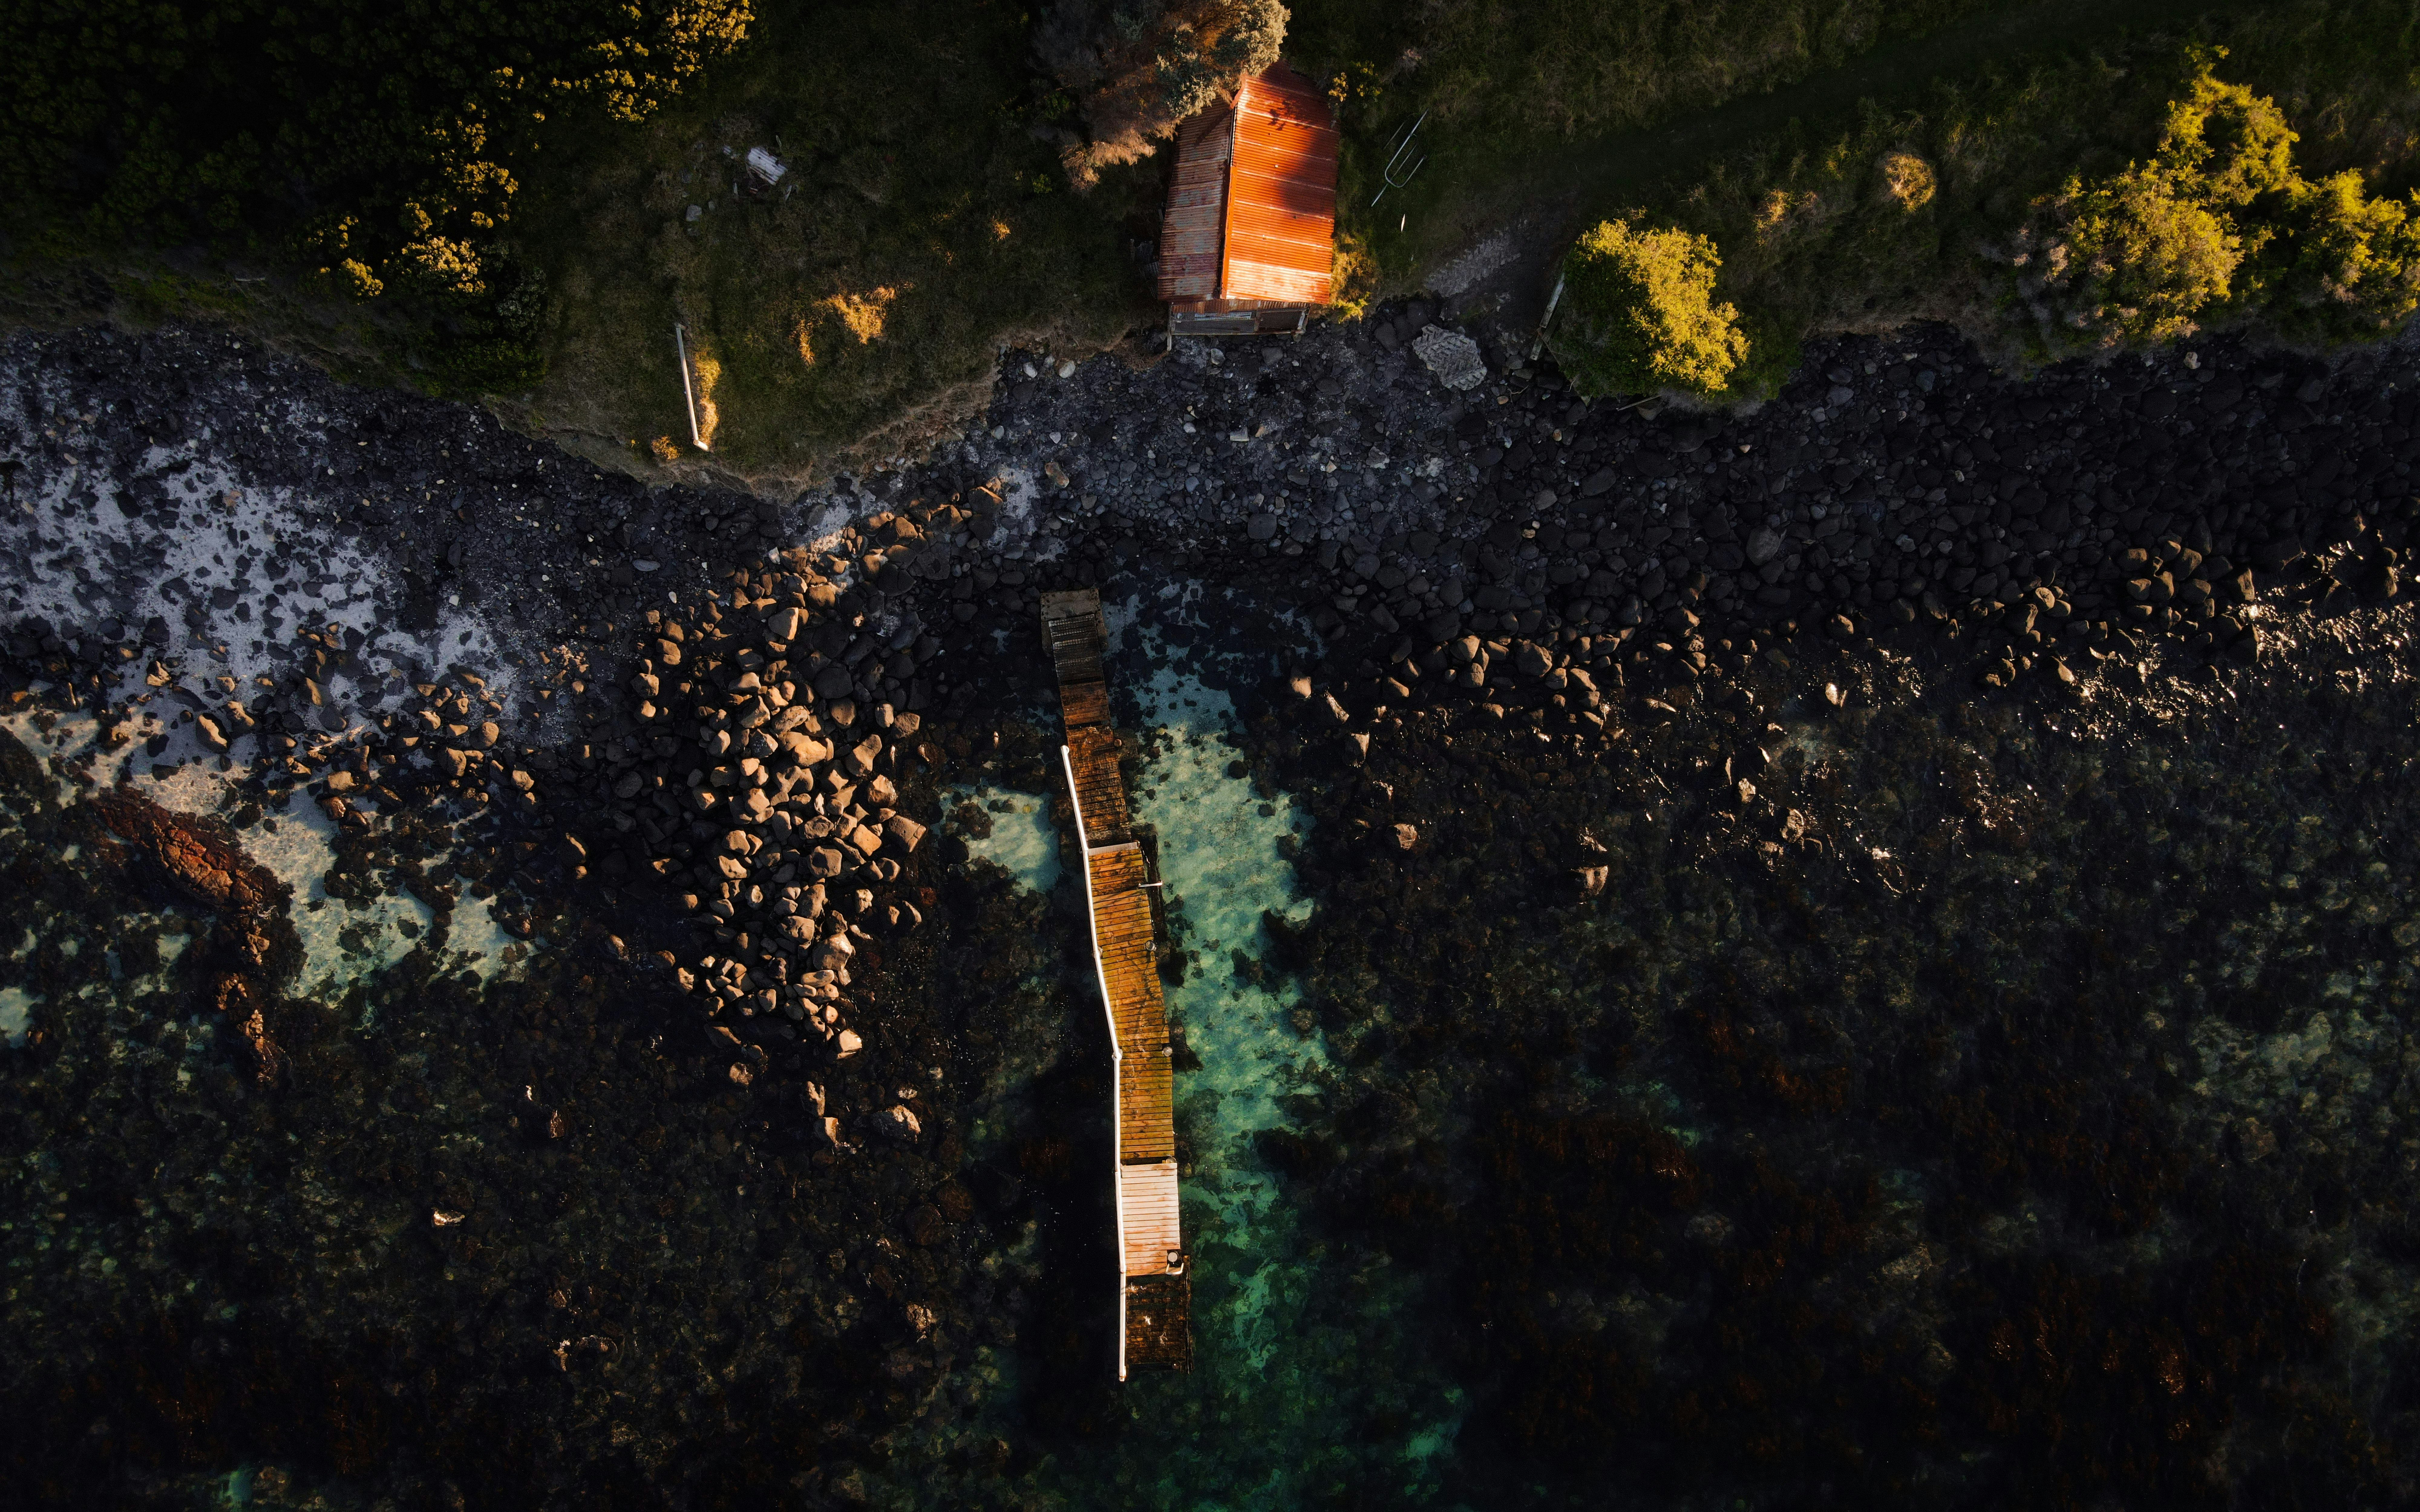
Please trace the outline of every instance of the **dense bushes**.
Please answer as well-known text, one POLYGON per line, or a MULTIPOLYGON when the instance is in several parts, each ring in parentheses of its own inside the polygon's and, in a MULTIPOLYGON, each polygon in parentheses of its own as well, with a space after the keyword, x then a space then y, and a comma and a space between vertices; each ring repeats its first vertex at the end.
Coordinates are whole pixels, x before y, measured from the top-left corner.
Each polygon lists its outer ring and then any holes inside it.
MULTIPOLYGON (((1798 332, 1889 327, 1916 316, 1952 322, 2005 354, 2035 362, 2180 338, 2204 328, 2251 326, 2300 343, 2376 339, 2420 309, 2420 213, 2401 191, 2414 181, 2420 96, 2405 87, 2420 23, 2392 0, 2300 0, 2288 8, 2235 15, 2197 43, 2148 36, 2098 51, 2053 54, 2022 69, 1932 85, 1893 106, 1861 102, 1853 122, 1827 131, 1798 120, 1744 151, 1695 165, 1648 193, 1621 194, 1629 225, 1668 227, 1719 251, 1719 272, 1705 299, 1734 303, 1746 355, 1720 384, 1730 398, 1763 392, 1798 332)), ((1655 303, 1634 290, 1626 369, 1603 337, 1558 316, 1557 354, 1608 392, 1706 389, 1655 371, 1653 353, 1685 377, 1696 365, 1678 336, 1690 323, 1651 318, 1655 303)))
POLYGON ((2208 315, 2267 316, 2296 335, 2335 340, 2388 330, 2420 306, 2420 246, 2406 205, 2367 196, 2360 174, 2349 170, 2316 183, 2301 177, 2291 157, 2297 137, 2273 100, 2215 78, 2205 59, 2182 98, 2172 102, 2151 159, 2095 181, 2071 177, 2058 193, 2037 202, 2011 255, 2020 297, 2052 348, 2168 340, 2190 334, 2208 315))
POLYGON ((1750 347, 1733 306, 1713 299, 1719 258, 1712 239, 1678 229, 1635 230, 1622 220, 1603 223, 1581 238, 1565 259, 1568 312, 1554 329, 1557 357, 1583 394, 1640 393, 1672 387, 1709 396, 1724 390, 1750 347))
POLYGON ((244 0, 29 0, 0 11, 0 171, 16 213, 70 248, 209 243, 229 251, 283 252, 357 297, 400 289, 433 296, 484 329, 474 341, 506 340, 514 316, 492 306, 524 289, 494 262, 522 170, 551 115, 583 108, 615 120, 646 116, 709 58, 746 36, 749 0, 566 0, 538 7, 481 0, 347 0, 299 8, 244 0))
POLYGON ((1242 74, 1258 72, 1277 61, 1290 15, 1280 0, 1057 0, 1034 30, 1034 57, 1044 69, 1078 98, 1090 140, 1067 139, 1063 155, 1072 180, 1080 188, 1094 182, 1100 167, 1143 158, 1186 117, 1212 103, 1242 74))

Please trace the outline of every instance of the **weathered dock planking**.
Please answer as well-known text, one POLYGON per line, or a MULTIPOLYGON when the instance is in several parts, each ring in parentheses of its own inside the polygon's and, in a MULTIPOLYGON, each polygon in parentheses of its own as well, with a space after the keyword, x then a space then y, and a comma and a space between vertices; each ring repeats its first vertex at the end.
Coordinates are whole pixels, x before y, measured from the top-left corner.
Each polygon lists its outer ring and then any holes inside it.
POLYGON ((1119 1268, 1118 1378, 1139 1364, 1190 1367, 1189 1280, 1181 1231, 1173 1124, 1171 1042, 1158 978, 1151 858, 1133 828, 1118 767, 1119 742, 1109 723, 1102 660, 1107 638, 1096 592, 1044 594, 1043 627, 1058 673, 1065 734, 1063 759, 1081 842, 1094 958, 1113 1047, 1113 1173, 1119 1268))

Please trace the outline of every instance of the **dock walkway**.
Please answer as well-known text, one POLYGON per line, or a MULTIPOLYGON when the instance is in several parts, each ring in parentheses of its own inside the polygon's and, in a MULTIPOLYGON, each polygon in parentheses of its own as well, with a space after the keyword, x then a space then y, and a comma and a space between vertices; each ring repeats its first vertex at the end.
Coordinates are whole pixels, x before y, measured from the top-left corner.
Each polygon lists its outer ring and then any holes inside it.
POLYGON ((1042 623, 1058 675, 1065 733, 1063 760, 1082 846, 1094 958, 1111 1037, 1113 1063, 1113 1172, 1119 1266, 1119 1379, 1136 1365, 1190 1366, 1189 1283, 1179 1221, 1170 1035, 1157 971, 1153 863, 1132 824, 1118 765, 1119 741, 1109 722, 1103 659, 1107 637, 1096 591, 1043 594, 1042 623))

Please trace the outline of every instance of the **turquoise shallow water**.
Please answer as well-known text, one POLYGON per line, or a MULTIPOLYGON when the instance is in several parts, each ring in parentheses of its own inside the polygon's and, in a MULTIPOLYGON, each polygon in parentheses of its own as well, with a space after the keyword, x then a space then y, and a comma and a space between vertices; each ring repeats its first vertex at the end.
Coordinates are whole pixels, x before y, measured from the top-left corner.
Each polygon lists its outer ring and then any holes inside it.
POLYGON ((1326 1049, 1293 982, 1269 971, 1264 909, 1300 921, 1311 904, 1296 895, 1289 851, 1309 822, 1282 792, 1262 800, 1248 777, 1231 777, 1233 706, 1225 695, 1191 677, 1164 670, 1139 696, 1146 740, 1157 739, 1132 797, 1136 815, 1157 827, 1173 937, 1190 960, 1184 982, 1168 993, 1170 1014, 1201 1064, 1178 1076, 1178 1119, 1191 1157, 1183 1184, 1183 1217, 1194 1258, 1194 1372, 1139 1377, 1125 1388, 1132 1419, 1108 1481, 1147 1504, 1209 1509, 1302 1506, 1348 1491, 1409 1505, 1435 1500, 1439 1457, 1449 1454, 1460 1423, 1460 1395, 1412 1355, 1399 1323, 1419 1301, 1419 1282, 1378 1260, 1319 1245, 1255 1144, 1255 1135, 1290 1127, 1289 1099, 1319 1100, 1329 1072, 1326 1049))
POLYGON ((954 815, 969 801, 984 810, 989 821, 988 834, 961 833, 972 856, 1000 865, 1031 890, 1046 895, 1057 887, 1062 875, 1058 832, 1052 822, 1048 800, 1030 793, 985 786, 950 789, 944 810, 954 815))
MULTIPOLYGON (((1256 794, 1251 777, 1229 773, 1242 753, 1233 702, 1221 688, 1239 671, 1232 649, 1198 640, 1204 656, 1170 643, 1129 605, 1111 608, 1112 642, 1140 646, 1155 670, 1149 682, 1112 673, 1130 704, 1118 722, 1144 755, 1128 798, 1137 819, 1156 828, 1171 941, 1187 959, 1183 982, 1165 993, 1171 1022, 1192 1057, 1180 1057, 1176 1086, 1184 1227, 1192 1257, 1195 1369, 1184 1374, 1140 1370, 1109 1399, 1124 1422, 1056 1446, 1026 1476, 951 1493, 1006 1506, 1187 1508, 1189 1512, 1292 1508, 1349 1497, 1402 1505, 1442 1505, 1440 1484, 1462 1424, 1463 1396, 1412 1343, 1406 1322, 1421 1314, 1423 1283, 1380 1257, 1339 1251, 1323 1243, 1257 1141, 1295 1127, 1323 1103, 1335 1074, 1323 1036, 1295 982, 1276 970, 1263 911, 1300 922, 1311 915, 1291 861, 1311 820, 1287 793, 1256 794)), ((970 849, 1039 890, 1067 886, 1044 795, 970 788, 951 794, 952 810, 971 799, 989 816, 989 834, 967 837, 970 849)), ((926 1446, 953 1458, 986 1439, 1017 1440, 1035 1391, 1052 1390, 1001 1351, 985 1350, 969 1374, 998 1415, 988 1429, 926 1446)), ((911 1453, 885 1476, 886 1505, 928 1506, 948 1476, 911 1453)), ((1045 1276, 1044 1285, 1096 1288, 1104 1313, 1114 1307, 1114 1279, 1108 1273, 1045 1276)), ((1098 1013, 1086 973, 1087 1014, 1098 1013)))

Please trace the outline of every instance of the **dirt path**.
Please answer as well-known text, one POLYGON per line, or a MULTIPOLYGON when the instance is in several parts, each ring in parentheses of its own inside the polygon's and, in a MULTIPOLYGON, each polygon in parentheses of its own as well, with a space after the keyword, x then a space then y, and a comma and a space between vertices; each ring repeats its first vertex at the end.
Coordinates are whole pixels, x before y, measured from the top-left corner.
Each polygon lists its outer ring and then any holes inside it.
POLYGON ((1545 295, 1544 271, 1584 217, 1720 154, 1736 151, 1783 130, 1791 121, 1843 115, 1866 100, 1907 95, 1936 80, 2041 54, 2051 50, 2145 31, 2236 8, 2209 0, 2046 0, 1875 48, 1851 63, 1782 88, 1683 115, 1649 130, 1627 131, 1523 159, 1457 158, 1450 139, 1432 142, 1434 181, 1479 187, 1446 204, 1399 194, 1407 217, 1426 218, 1429 233, 1410 232, 1416 275, 1388 282, 1389 294, 1422 286, 1456 296, 1498 291, 1506 297, 1497 317, 1512 326, 1535 321, 1545 295))

